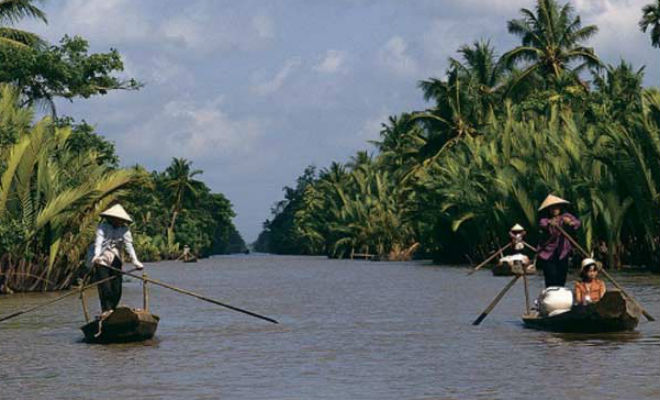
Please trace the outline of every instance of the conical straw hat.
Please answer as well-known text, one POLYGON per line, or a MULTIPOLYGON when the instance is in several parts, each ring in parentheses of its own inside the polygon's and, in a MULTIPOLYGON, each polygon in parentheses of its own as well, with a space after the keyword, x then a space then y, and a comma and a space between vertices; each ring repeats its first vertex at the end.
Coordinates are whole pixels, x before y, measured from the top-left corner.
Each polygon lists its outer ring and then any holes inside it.
POLYGON ((104 211, 100 214, 101 216, 108 217, 116 218, 121 220, 129 222, 133 222, 132 218, 129 215, 120 204, 116 204, 104 211))
POLYGON ((570 204, 570 202, 559 197, 549 194, 545 199, 539 208, 538 211, 540 211, 546 208, 554 205, 563 204, 570 204))
POLYGON ((525 230, 520 224, 516 224, 509 230, 514 231, 521 231, 525 230))

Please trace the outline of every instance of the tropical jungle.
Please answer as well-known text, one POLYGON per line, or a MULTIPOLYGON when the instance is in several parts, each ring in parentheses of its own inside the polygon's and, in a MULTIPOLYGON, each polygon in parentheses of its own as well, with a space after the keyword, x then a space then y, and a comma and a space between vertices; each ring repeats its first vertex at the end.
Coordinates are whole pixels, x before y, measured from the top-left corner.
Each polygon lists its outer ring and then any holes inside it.
POLYGON ((193 168, 193 161, 175 157, 164 171, 147 171, 143 166, 122 167, 113 143, 104 138, 93 125, 57 113, 56 100, 82 101, 93 96, 100 96, 116 90, 139 90, 144 86, 139 80, 118 78, 124 67, 119 51, 112 49, 106 53, 88 53, 89 44, 83 37, 63 37, 57 45, 49 43, 33 33, 14 28, 16 23, 27 18, 47 23, 47 15, 30 0, 0 0, 0 280, 0 287, 17 291, 52 290, 70 287, 84 271, 84 255, 93 238, 99 214, 111 204, 121 202, 130 212, 134 220, 132 227, 136 250, 145 261, 176 258, 186 244, 196 256, 245 251, 246 246, 231 220, 235 216, 231 202, 222 194, 213 192, 200 178, 202 171, 193 168))
MULTIPOLYGON (((520 40, 515 48, 498 50, 486 39, 462 45, 450 60, 448 69, 417 83, 421 94, 430 106, 426 109, 403 111, 383 122, 379 138, 372 151, 359 151, 346 162, 334 162, 323 168, 309 166, 291 187, 284 187, 284 199, 275 204, 254 247, 258 250, 284 254, 311 254, 345 258, 357 253, 393 260, 409 257, 415 248, 417 257, 429 257, 445 263, 464 263, 481 259, 508 241, 507 230, 517 222, 526 227, 530 243, 538 242, 537 208, 549 192, 571 201, 571 210, 584 222, 576 238, 613 269, 628 265, 657 270, 660 264, 660 91, 655 87, 643 87, 644 66, 635 66, 624 60, 612 65, 604 62, 587 42, 599 32, 596 25, 584 25, 572 6, 552 0, 537 0, 530 9, 524 9, 503 28, 520 40)), ((660 2, 656 1, 640 10, 639 29, 650 34, 649 52, 660 46, 660 2)))

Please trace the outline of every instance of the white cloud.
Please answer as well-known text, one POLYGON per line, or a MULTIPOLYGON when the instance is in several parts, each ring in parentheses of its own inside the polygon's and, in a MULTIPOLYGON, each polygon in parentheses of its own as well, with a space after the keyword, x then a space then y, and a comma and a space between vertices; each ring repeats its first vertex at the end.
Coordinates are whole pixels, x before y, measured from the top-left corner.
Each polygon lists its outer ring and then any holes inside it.
POLYGON ((645 82, 651 82, 655 84, 655 80, 648 77, 657 75, 659 71, 657 60, 657 54, 651 46, 649 36, 640 31, 638 22, 642 15, 641 9, 649 0, 624 0, 620 1, 606 0, 575 0, 576 12, 581 15, 583 26, 593 24, 599 26, 599 32, 589 41, 588 45, 593 46, 597 54, 607 63, 617 65, 621 57, 628 62, 632 62, 636 69, 646 64, 645 77, 645 82))
POLYGON ((599 26, 599 33, 592 39, 592 43, 598 48, 613 49, 618 49, 621 51, 625 51, 628 45, 635 42, 640 43, 639 38, 644 35, 639 29, 638 22, 641 17, 641 9, 649 0, 622 1, 616 2, 605 0, 578 0, 576 3, 576 10, 582 17, 583 26, 593 24, 599 26), (621 45, 627 42, 627 46, 621 45))
POLYGON ((379 56, 379 62, 388 70, 398 75, 410 77, 418 76, 418 63, 408 52, 408 44, 401 36, 394 36, 380 49, 379 56))
POLYGON ((252 86, 252 91, 260 95, 266 95, 271 94, 279 90, 283 85, 292 72, 299 68, 302 62, 300 57, 293 57, 286 61, 284 65, 272 79, 252 86))
POLYGON ((327 51, 323 59, 318 64, 313 67, 314 70, 319 72, 331 74, 344 71, 343 65, 344 65, 346 57, 346 53, 342 51, 334 50, 331 49, 327 51))
POLYGON ((451 0, 449 7, 454 7, 461 8, 473 15, 502 15, 514 17, 517 15, 517 11, 523 8, 534 10, 535 2, 531 0, 461 0, 461 2, 456 2, 451 0))
POLYGON ((152 116, 143 124, 136 127, 126 135, 119 139, 121 147, 134 154, 142 154, 154 159, 179 156, 197 160, 214 159, 220 157, 235 160, 243 158, 252 151, 254 145, 261 136, 262 126, 256 119, 234 119, 222 109, 222 97, 202 104, 186 100, 172 100, 164 104, 160 111, 152 116))
POLYGON ((80 34, 91 40, 108 43, 115 43, 148 37, 152 32, 151 26, 138 7, 138 2, 130 0, 109 0, 99 1, 77 0, 68 0, 57 16, 48 18, 52 23, 56 24, 56 30, 72 34, 80 34))
POLYGON ((182 83, 190 87, 194 81, 193 74, 189 72, 185 66, 164 56, 158 56, 150 60, 149 70, 144 72, 149 74, 154 83, 161 85, 166 85, 175 83, 179 84, 182 83))
POLYGON ((371 117, 366 119, 363 123, 358 133, 359 141, 363 143, 369 140, 378 140, 380 137, 380 132, 383 128, 382 124, 388 121, 389 116, 393 114, 392 113, 383 108, 378 113, 371 117))
POLYGON ((159 34, 176 44, 203 54, 209 54, 218 50, 228 52, 237 50, 250 51, 262 49, 275 35, 274 23, 271 18, 265 15, 249 16, 240 15, 230 11, 216 14, 203 7, 203 3, 194 3, 190 9, 162 22, 158 30, 159 34))
POLYGON ((205 44, 203 34, 202 35, 200 24, 186 17, 176 17, 163 22, 159 28, 159 33, 167 39, 173 42, 189 47, 196 47, 205 44))
POLYGON ((275 31, 274 24, 271 18, 267 16, 263 15, 258 15, 252 18, 252 26, 257 33, 259 37, 269 39, 275 37, 275 31))

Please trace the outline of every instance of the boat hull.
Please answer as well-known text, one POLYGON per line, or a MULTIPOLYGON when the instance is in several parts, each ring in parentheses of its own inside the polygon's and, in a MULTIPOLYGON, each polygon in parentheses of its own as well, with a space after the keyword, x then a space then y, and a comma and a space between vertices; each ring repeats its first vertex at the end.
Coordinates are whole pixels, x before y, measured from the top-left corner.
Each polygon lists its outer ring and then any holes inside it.
MULTIPOLYGON (((500 263, 492 266, 492 274, 495 276, 511 276, 522 273, 522 267, 518 267, 521 269, 519 271, 515 271, 513 267, 507 263, 500 263)), ((537 271, 535 265, 531 264, 525 269, 526 275, 535 275, 537 271)))
POLYGON ((159 320, 158 316, 143 310, 136 310, 125 307, 118 307, 105 319, 101 322, 98 318, 81 327, 86 342, 93 343, 114 343, 140 341, 150 339, 155 335, 159 320), (99 324, 101 325, 99 334, 99 324))
POLYGON ((628 300, 618 291, 608 291, 599 302, 585 306, 580 305, 572 307, 569 311, 553 316, 542 316, 537 313, 523 315, 523 321, 526 327, 553 332, 580 333, 602 333, 631 331, 635 329, 639 321, 641 311, 638 307, 628 300))

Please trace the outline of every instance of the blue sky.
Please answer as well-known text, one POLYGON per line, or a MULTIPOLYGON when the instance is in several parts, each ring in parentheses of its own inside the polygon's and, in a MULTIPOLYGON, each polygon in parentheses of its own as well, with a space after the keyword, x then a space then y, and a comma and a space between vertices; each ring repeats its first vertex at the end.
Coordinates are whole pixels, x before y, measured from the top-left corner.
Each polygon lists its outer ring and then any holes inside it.
MULTIPOLYGON (((146 86, 138 92, 119 91, 94 99, 58 102, 58 112, 96 125, 97 131, 115 143, 123 165, 141 164, 150 169, 163 170, 175 156, 193 160, 193 167, 205 170, 201 178, 216 192, 224 193, 235 205, 237 227, 248 243, 255 240, 274 203, 282 198, 282 186, 291 185, 309 163, 324 168, 333 160, 345 161, 358 150, 373 150, 367 141, 377 139, 381 123, 390 115, 426 107, 416 83, 423 78, 443 76, 448 60, 459 46, 482 38, 491 40, 500 54, 519 42, 506 31, 506 20, 519 17, 519 8, 533 8, 533 0, 412 0, 408 1, 340 0, 219 1, 215 0, 59 0, 44 3, 50 24, 27 22, 20 25, 56 43, 64 34, 78 34, 89 40, 93 52, 117 48, 125 59, 126 75, 144 82, 146 86)), ((651 47, 649 37, 637 28, 642 6, 651 0, 579 0, 571 2, 586 24, 597 24, 601 32, 589 43, 606 62, 615 64, 623 57, 637 67, 646 65, 646 85, 657 84, 660 74, 657 49, 651 47)))

